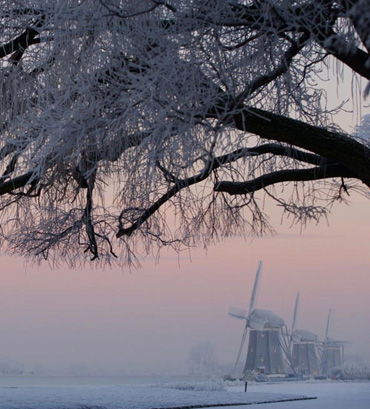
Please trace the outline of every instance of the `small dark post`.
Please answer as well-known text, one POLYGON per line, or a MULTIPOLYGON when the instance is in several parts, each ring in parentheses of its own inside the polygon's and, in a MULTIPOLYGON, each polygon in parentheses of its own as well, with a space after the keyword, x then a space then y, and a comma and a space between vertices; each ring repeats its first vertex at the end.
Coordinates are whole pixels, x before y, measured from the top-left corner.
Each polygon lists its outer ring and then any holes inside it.
POLYGON ((245 381, 245 392, 247 392, 247 383, 249 382, 245 381))

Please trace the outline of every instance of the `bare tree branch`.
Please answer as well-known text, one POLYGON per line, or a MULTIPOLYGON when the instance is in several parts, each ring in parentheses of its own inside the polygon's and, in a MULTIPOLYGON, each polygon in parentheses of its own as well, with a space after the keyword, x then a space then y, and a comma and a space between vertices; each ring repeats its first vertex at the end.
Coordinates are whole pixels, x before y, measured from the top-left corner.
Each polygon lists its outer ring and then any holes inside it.
MULTIPOLYGON (((311 219, 317 221, 334 202, 342 200, 342 192, 358 190, 367 195, 370 187, 370 147, 368 141, 343 133, 334 123, 344 109, 341 100, 333 110, 328 108, 321 73, 334 61, 343 62, 356 75, 370 78, 369 41, 370 11, 367 0, 231 1, 149 0, 145 2, 83 1, 73 2, 32 0, 0 0, 0 91, 0 202, 1 244, 12 252, 40 257, 61 257, 71 264, 92 260, 104 264, 117 257, 119 263, 132 263, 139 248, 148 253, 169 244, 178 249, 199 243, 206 246, 217 236, 239 234, 259 234, 273 229, 260 204, 260 196, 276 201, 301 224, 311 219), (168 226, 168 207, 176 212, 175 228, 168 226), (271 187, 280 183, 283 188, 280 193, 271 187)), ((340 86, 340 70, 329 73, 340 86)), ((354 86, 352 98, 358 103, 354 86)))
POLYGON ((35 178, 34 172, 29 172, 25 174, 14 178, 6 182, 0 183, 0 195, 4 195, 11 192, 15 190, 23 187, 32 182, 35 183, 36 179, 35 178))
POLYGON ((264 174, 264 175, 252 180, 243 182, 237 182, 221 181, 216 184, 214 188, 215 192, 224 192, 231 195, 250 194, 274 184, 295 181, 310 181, 338 177, 346 177, 350 178, 354 176, 347 169, 340 165, 332 164, 333 165, 315 167, 315 168, 291 170, 285 170, 264 174))
POLYGON ((262 137, 262 138, 274 140, 286 143, 314 152, 330 160, 341 164, 351 171, 352 175, 357 178, 370 187, 370 149, 352 138, 342 133, 334 132, 266 111, 250 107, 246 107, 243 111, 233 116, 234 124, 237 129, 253 133, 262 137), (347 155, 350 150, 352 155, 347 155))

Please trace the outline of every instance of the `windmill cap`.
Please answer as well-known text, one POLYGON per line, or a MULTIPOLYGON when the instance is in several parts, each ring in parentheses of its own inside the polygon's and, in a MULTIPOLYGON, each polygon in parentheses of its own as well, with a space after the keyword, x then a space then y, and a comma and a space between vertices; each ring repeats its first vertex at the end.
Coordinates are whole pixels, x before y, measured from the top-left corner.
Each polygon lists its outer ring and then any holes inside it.
POLYGON ((336 347, 339 347, 346 344, 351 344, 351 342, 343 340, 338 340, 331 338, 328 337, 324 342, 325 345, 336 347))
POLYGON ((253 328, 258 329, 257 326, 262 326, 262 328, 280 328, 285 324, 284 320, 270 310, 254 309, 249 318, 250 323, 250 327, 253 328))
POLYGON ((318 342, 318 336, 311 332, 306 330, 300 330, 298 329, 294 331, 292 335, 293 336, 293 340, 297 342, 305 341, 308 342, 318 342))

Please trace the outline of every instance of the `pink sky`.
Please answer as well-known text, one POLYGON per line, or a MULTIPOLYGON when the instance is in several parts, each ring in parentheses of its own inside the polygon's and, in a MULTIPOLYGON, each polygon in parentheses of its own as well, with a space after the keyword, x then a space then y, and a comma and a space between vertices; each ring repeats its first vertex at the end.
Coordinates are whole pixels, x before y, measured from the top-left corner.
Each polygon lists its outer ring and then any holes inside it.
POLYGON ((323 337, 329 308, 333 310, 331 336, 354 342, 348 353, 361 353, 370 361, 370 331, 369 326, 370 296, 370 244, 369 202, 365 198, 355 197, 351 206, 337 205, 329 219, 330 224, 311 225, 300 234, 299 229, 280 225, 280 216, 272 221, 281 235, 274 238, 257 239, 252 242, 239 239, 224 241, 206 252, 199 250, 191 251, 191 262, 187 253, 181 254, 179 263, 176 255, 163 253, 159 265, 152 260, 145 261, 140 270, 130 272, 117 269, 101 271, 87 269, 71 271, 66 268, 52 270, 46 265, 34 268, 25 265, 22 260, 5 256, 1 258, 0 281, 0 326, 1 330, 0 357, 11 358, 25 364, 28 369, 44 367, 72 368, 85 365, 138 373, 171 372, 185 372, 189 348, 207 340, 214 345, 220 362, 231 362, 235 359, 244 323, 227 316, 229 305, 247 308, 258 260, 263 260, 264 264, 257 307, 272 309, 290 324, 297 290, 301 292, 301 305, 298 327, 310 330, 323 337))
MULTIPOLYGON (((353 195, 349 206, 336 204, 329 219, 329 226, 323 221, 318 225, 310 224, 301 234, 299 226, 290 229, 288 224, 280 225, 280 213, 274 208, 270 211, 271 221, 280 235, 253 240, 234 239, 222 242, 206 251, 200 249, 192 250, 190 259, 186 251, 178 257, 172 253, 163 253, 158 266, 153 259, 143 262, 141 270, 132 271, 116 269, 101 271, 87 269, 71 271, 66 267, 52 270, 46 265, 32 268, 19 259, 2 256, 0 270, 0 361, 5 357, 24 363, 26 368, 39 370, 43 367, 72 368, 87 366, 130 373, 186 372, 186 362, 190 348, 206 340, 213 344, 221 362, 235 362, 244 323, 227 316, 229 305, 247 309, 258 259, 264 263, 257 307, 273 310, 291 325, 294 304, 297 291, 302 295, 297 327, 315 332, 323 339, 329 307, 333 312, 330 336, 354 342, 346 351, 351 354, 360 354, 370 362, 370 201, 364 197, 353 195)), ((351 77, 348 73, 342 85, 325 83, 332 106, 352 94, 351 77)), ((350 133, 351 124, 359 119, 361 102, 357 102, 356 114, 343 112, 336 121, 350 133)))

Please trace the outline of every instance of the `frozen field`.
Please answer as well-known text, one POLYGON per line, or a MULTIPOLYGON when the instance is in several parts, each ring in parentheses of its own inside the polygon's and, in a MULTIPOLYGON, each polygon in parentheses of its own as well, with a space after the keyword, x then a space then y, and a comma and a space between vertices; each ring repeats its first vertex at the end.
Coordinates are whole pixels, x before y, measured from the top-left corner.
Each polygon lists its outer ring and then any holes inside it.
MULTIPOLYGON (((359 382, 299 382, 295 383, 261 384, 254 383, 248 386, 248 391, 252 392, 281 393, 289 393, 300 394, 310 396, 315 396, 319 399, 313 400, 299 401, 295 402, 277 403, 266 405, 258 405, 257 409, 262 409, 266 408, 275 409, 370 409, 370 382, 363 383, 359 382)), ((237 387, 233 387, 229 389, 234 392, 243 388, 237 387)))
POLYGON ((70 378, 52 377, 48 378, 28 377, 0 377, 0 409, 139 409, 163 408, 192 406, 232 404, 244 403, 260 409, 266 408, 279 409, 370 409, 370 383, 352 383, 336 382, 310 383, 248 384, 248 393, 244 393, 244 386, 230 386, 223 388, 222 382, 190 382, 178 381, 169 383, 163 380, 150 384, 153 378, 143 379, 136 379, 137 383, 141 381, 142 384, 134 384, 135 379, 112 378, 70 378), (262 402, 299 398, 305 396, 317 396, 319 399, 279 403, 255 404, 262 402))

